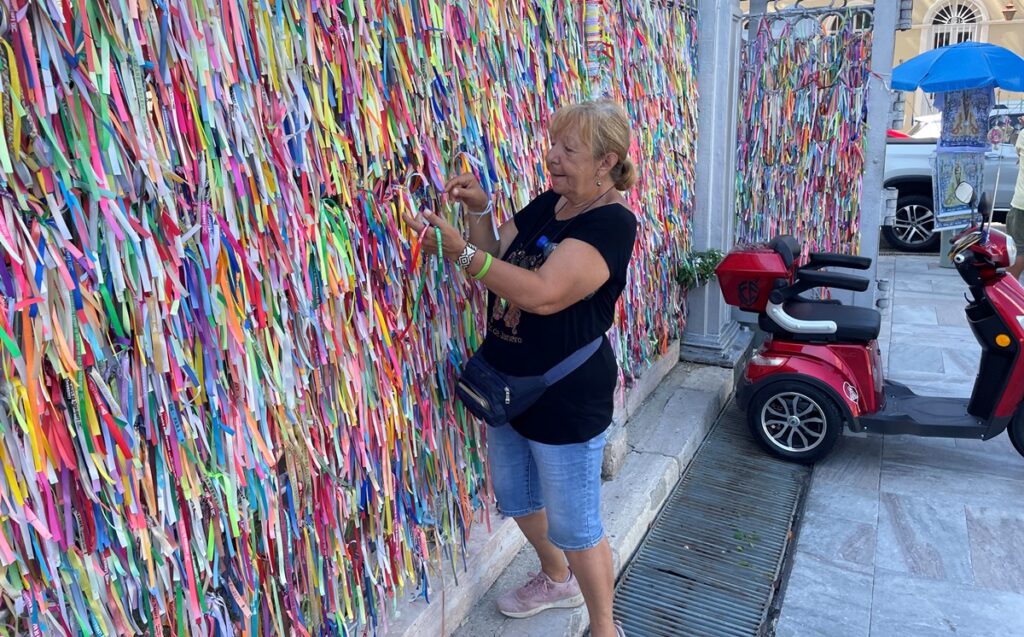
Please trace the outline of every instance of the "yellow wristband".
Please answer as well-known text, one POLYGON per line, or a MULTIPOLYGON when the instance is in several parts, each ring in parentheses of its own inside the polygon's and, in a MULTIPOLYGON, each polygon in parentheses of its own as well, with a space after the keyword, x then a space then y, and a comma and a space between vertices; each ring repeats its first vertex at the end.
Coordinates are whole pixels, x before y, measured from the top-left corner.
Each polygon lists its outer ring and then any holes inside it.
POLYGON ((491 266, 492 262, 492 257, 490 253, 485 253, 485 262, 483 266, 477 274, 472 276, 476 280, 481 280, 485 277, 489 270, 491 266))

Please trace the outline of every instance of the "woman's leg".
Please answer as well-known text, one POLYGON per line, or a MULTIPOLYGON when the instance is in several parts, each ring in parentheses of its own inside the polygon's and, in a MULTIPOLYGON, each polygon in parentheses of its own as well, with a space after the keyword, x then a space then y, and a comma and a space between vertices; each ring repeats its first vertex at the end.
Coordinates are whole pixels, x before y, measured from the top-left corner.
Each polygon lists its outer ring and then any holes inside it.
POLYGON ((603 433, 586 442, 568 445, 548 445, 530 442, 542 487, 548 523, 548 536, 552 544, 565 552, 571 570, 578 582, 590 615, 591 635, 595 637, 614 637, 616 633, 612 618, 614 575, 611 550, 605 537, 601 516, 600 492, 601 488, 601 468, 606 437, 603 433))
POLYGON ((577 579, 586 603, 590 619, 591 637, 615 637, 616 633, 612 615, 614 575, 612 553, 607 539, 602 539, 598 545, 581 551, 565 551, 570 567, 577 579))
POLYGON ((521 530, 537 553, 540 560, 542 571, 555 582, 565 582, 569 576, 569 571, 566 554, 549 540, 547 516, 544 509, 531 514, 514 518, 521 530))
POLYGON ((501 596, 498 601, 498 608, 505 615, 517 618, 529 617, 550 608, 569 608, 582 605, 584 601, 577 582, 570 574, 564 553, 551 542, 548 536, 548 525, 536 463, 533 458, 529 442, 509 426, 488 429, 487 444, 492 485, 502 514, 514 518, 522 531, 536 551, 541 562, 542 571, 520 587, 501 596))
POLYGON ((487 445, 492 487, 496 495, 499 509, 504 515, 514 518, 521 530, 538 554, 543 571, 552 579, 559 582, 564 581, 568 575, 565 554, 548 540, 548 528, 547 517, 543 508, 542 494, 536 465, 533 459, 529 441, 516 432, 510 425, 498 428, 489 427, 487 445))

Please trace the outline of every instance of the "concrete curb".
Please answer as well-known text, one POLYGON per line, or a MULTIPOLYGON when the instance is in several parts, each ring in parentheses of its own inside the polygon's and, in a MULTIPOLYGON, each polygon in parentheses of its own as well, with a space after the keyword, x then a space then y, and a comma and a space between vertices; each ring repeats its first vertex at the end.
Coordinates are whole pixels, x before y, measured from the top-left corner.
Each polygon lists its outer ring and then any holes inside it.
MULTIPOLYGON (((616 575, 636 550, 665 501, 717 417, 733 393, 734 370, 683 363, 675 368, 631 420, 626 430, 628 450, 615 477, 604 483, 603 504, 606 532, 613 550, 616 575)), ((529 619, 508 619, 496 611, 495 602, 500 594, 523 583, 530 571, 536 572, 539 567, 535 554, 527 546, 516 557, 490 590, 479 601, 461 627, 454 634, 458 637, 580 637, 589 623, 585 608, 547 611, 529 619)), ((423 635, 442 635, 438 626, 423 635)))
POLYGON ((640 410, 645 403, 655 392, 667 375, 675 368, 679 361, 680 343, 676 340, 670 346, 666 354, 655 363, 634 385, 626 394, 624 400, 617 402, 612 424, 608 431, 602 471, 603 478, 607 480, 615 476, 621 468, 629 451, 629 443, 626 425, 640 410))
MULTIPOLYGON (((526 543, 513 519, 501 517, 493 508, 489 511, 492 527, 489 534, 481 517, 475 525, 468 542, 465 569, 458 565, 457 584, 451 574, 451 565, 441 566, 442 577, 434 575, 430 605, 421 599, 398 603, 398 608, 389 620, 387 634, 405 637, 444 636, 451 635, 472 613, 484 595, 521 551, 526 543)), ((664 379, 677 365, 679 358, 679 344, 676 340, 662 357, 638 379, 617 403, 614 418, 613 430, 609 432, 609 443, 605 453, 605 469, 619 470, 632 454, 628 445, 625 422, 640 411, 648 398, 658 390, 664 379)))

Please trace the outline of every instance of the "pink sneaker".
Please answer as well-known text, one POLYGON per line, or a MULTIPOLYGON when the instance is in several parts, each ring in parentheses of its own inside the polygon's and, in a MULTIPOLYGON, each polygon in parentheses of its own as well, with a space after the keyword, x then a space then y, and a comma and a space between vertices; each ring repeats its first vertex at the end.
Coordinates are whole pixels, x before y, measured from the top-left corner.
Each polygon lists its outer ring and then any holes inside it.
POLYGON ((542 572, 535 575, 523 586, 502 596, 497 603, 498 608, 502 614, 514 618, 527 618, 551 608, 574 608, 583 604, 584 600, 575 576, 571 571, 567 582, 557 583, 542 572))

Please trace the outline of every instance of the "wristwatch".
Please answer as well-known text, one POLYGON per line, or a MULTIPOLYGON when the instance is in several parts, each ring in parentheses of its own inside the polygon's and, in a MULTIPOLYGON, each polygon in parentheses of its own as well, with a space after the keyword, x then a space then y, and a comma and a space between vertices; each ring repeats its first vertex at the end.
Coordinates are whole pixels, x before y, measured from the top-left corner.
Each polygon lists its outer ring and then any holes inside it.
POLYGON ((478 249, 471 243, 467 242, 465 247, 456 261, 456 265, 461 269, 465 269, 469 267, 478 249))

